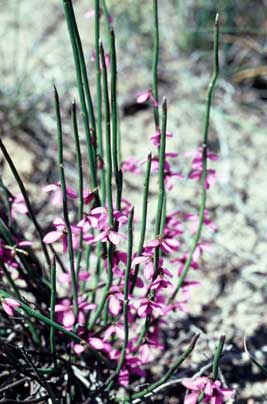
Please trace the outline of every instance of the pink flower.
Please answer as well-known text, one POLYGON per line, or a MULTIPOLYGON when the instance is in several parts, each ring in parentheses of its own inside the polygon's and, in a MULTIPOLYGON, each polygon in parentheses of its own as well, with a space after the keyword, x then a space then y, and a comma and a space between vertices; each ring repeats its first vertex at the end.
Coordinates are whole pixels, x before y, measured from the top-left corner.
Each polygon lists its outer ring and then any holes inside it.
MULTIPOLYGON (((160 141, 161 133, 158 131, 156 132, 149 138, 152 144, 158 147, 160 146, 160 141)), ((168 131, 166 133, 166 137, 171 138, 173 137, 173 133, 172 133, 168 131)))
MULTIPOLYGON (((67 298, 63 298, 60 303, 55 305, 55 311, 57 314, 57 321, 58 321, 67 329, 72 329, 73 326, 75 321, 75 317, 74 315, 72 302, 67 298)), ((85 313, 86 311, 94 309, 96 306, 95 304, 86 302, 80 297, 79 296, 78 301, 79 308, 78 321, 79 325, 83 326, 85 323, 85 318, 86 320, 85 313)))
POLYGON ((87 190, 83 192, 83 197, 85 205, 87 205, 91 203, 95 198, 95 192, 88 190, 87 190))
POLYGON ((122 172, 130 172, 136 174, 140 174, 141 172, 140 168, 138 166, 138 160, 131 156, 129 158, 123 161, 122 160, 121 167, 122 172))
POLYGON ((150 241, 147 245, 147 247, 155 248, 159 246, 164 253, 167 254, 172 253, 179 250, 180 244, 181 243, 177 240, 173 238, 168 236, 168 234, 164 234, 163 236, 158 236, 158 238, 150 241))
POLYGON ((11 298, 4 298, 2 302, 2 307, 3 309, 8 315, 13 316, 14 316, 14 309, 20 307, 20 303, 15 300, 11 298))
POLYGON ((119 339, 124 340, 124 329, 122 324, 120 323, 115 323, 117 324, 113 324, 105 330, 103 338, 103 341, 105 341, 109 340, 112 335, 114 335, 118 337, 119 339))
MULTIPOLYGON (((51 203, 55 206, 60 206, 62 203, 62 194, 61 185, 59 182, 55 184, 50 184, 46 186, 43 188, 43 192, 52 192, 51 203)), ((68 187, 67 186, 66 191, 67 196, 73 199, 77 198, 77 194, 72 188, 68 187)))
POLYGON ((167 288, 172 286, 172 284, 168 279, 167 277, 171 277, 172 278, 173 276, 168 270, 161 267, 160 269, 157 277, 153 282, 151 286, 151 290, 158 290, 167 288))
POLYGON ((151 315, 160 316, 164 315, 163 304, 159 303, 156 302, 147 298, 143 298, 138 301, 136 305, 137 311, 138 316, 142 318, 148 316, 146 315, 151 315))
MULTIPOLYGON (((67 250, 68 245, 67 238, 67 231, 65 223, 63 219, 59 218, 55 218, 53 222, 54 227, 55 226, 56 230, 48 233, 46 235, 43 239, 44 243, 48 244, 52 244, 58 240, 62 240, 63 250, 64 254, 67 250)), ((81 229, 79 227, 75 226, 71 226, 73 242, 73 247, 75 251, 78 247, 79 243, 79 238, 81 229)))
MULTIPOLYGON (((171 259, 171 263, 180 263, 180 265, 178 268, 178 275, 179 277, 182 273, 184 269, 186 263, 189 256, 189 253, 187 252, 183 254, 181 258, 176 258, 172 260, 171 259)), ((196 270, 199 268, 199 264, 193 259, 191 261, 190 267, 196 270)))
MULTIPOLYGON (((195 234, 197 230, 199 222, 199 215, 197 214, 193 214, 187 214, 185 215, 185 219, 192 221, 191 231, 193 235, 194 234, 195 234)), ((204 219, 203 223, 213 232, 217 230, 217 227, 214 222, 210 219, 208 210, 206 209, 205 208, 204 215, 204 219)))
POLYGON ((110 288, 109 297, 109 311, 115 316, 117 316, 120 312, 122 307, 123 297, 122 288, 117 286, 113 286, 110 288))
POLYGON ((9 199, 11 203, 11 218, 13 219, 15 214, 18 213, 25 215, 28 213, 28 210, 24 200, 23 194, 19 193, 14 197, 10 197, 9 199))
POLYGON ((137 100, 136 98, 137 103, 144 103, 150 100, 151 100, 154 107, 156 107, 158 106, 158 102, 157 101, 154 97, 152 91, 152 89, 148 89, 148 90, 141 92, 137 95, 137 100))
MULTIPOLYGON (((207 169, 207 172, 205 180, 205 188, 208 189, 213 185, 216 183, 216 171, 213 169, 207 169)), ((200 181, 201 181, 203 170, 201 169, 193 169, 189 175, 189 178, 193 180, 200 181)))
POLYGON ((141 265, 139 264, 144 264, 144 275, 147 280, 148 280, 152 279, 154 272, 154 254, 153 249, 149 248, 145 248, 141 256, 137 257, 134 258, 132 262, 132 266, 141 265))
POLYGON ((204 393, 203 402, 211 404, 224 404, 225 399, 233 397, 235 391, 221 387, 221 383, 219 380, 213 381, 207 377, 200 377, 195 380, 189 379, 185 379, 182 383, 187 389, 191 391, 191 393, 187 394, 184 401, 184 404, 194 404, 198 403, 199 394, 204 393))
POLYGON ((106 228, 105 230, 100 233, 90 241, 89 240, 89 244, 92 244, 98 242, 96 241, 106 242, 108 241, 116 246, 120 243, 121 240, 125 238, 123 235, 117 232, 116 232, 110 228, 106 228))

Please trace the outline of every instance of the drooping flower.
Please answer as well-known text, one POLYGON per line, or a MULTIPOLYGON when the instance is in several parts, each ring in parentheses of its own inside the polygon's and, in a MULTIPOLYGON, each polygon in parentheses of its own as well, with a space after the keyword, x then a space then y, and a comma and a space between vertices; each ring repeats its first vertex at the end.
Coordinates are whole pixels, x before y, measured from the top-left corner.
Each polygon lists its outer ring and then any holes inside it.
MULTIPOLYGON (((161 133, 160 131, 156 131, 153 135, 151 135, 149 139, 150 139, 151 143, 155 146, 159 147, 160 145, 160 141, 161 133)), ((171 138, 173 137, 173 133, 172 133, 168 131, 166 131, 166 137, 171 138)))
POLYGON ((143 91, 138 94, 136 99, 137 103, 144 103, 150 100, 151 100, 154 107, 157 107, 158 105, 158 103, 156 99, 154 98, 153 93, 151 87, 150 89, 143 91))
MULTIPOLYGON (((62 204, 62 192, 61 185, 58 181, 56 184, 50 184, 46 186, 43 188, 43 192, 52 192, 51 203, 55 206, 61 206, 62 204)), ((73 199, 77 198, 77 194, 72 188, 68 187, 66 189, 66 193, 69 198, 73 199)))
POLYGON ((16 213, 19 213, 25 215, 28 213, 28 209, 25 203, 23 195, 20 193, 19 193, 13 197, 10 197, 9 200, 11 204, 11 218, 13 219, 16 213))
POLYGON ((136 174, 140 174, 141 172, 140 168, 138 166, 138 160, 134 157, 130 156, 125 160, 123 160, 121 164, 121 168, 122 172, 130 172, 136 174))
MULTIPOLYGON (((73 325, 74 325, 75 319, 72 302, 67 298, 63 298, 59 303, 55 305, 55 312, 57 315, 57 321, 61 323, 66 329, 72 329, 73 325)), ((85 312, 93 309, 97 306, 95 304, 87 302, 80 297, 78 299, 79 312, 78 315, 78 322, 81 327, 85 324, 85 318, 86 320, 85 312)))
POLYGON ((14 316, 14 309, 20 307, 20 303, 14 299, 10 298, 4 298, 2 302, 2 307, 3 309, 8 315, 13 316, 14 316))
MULTIPOLYGON (((48 244, 52 244, 57 241, 61 239, 63 247, 63 252, 64 254, 67 250, 68 244, 67 235, 67 231, 65 223, 63 219, 59 218, 55 218, 53 222, 53 224, 56 229, 55 231, 52 231, 46 234, 46 235, 43 239, 44 243, 48 244)), ((71 226, 72 234, 73 247, 75 251, 77 249, 79 245, 79 241, 80 233, 81 229, 77 226, 71 226)))

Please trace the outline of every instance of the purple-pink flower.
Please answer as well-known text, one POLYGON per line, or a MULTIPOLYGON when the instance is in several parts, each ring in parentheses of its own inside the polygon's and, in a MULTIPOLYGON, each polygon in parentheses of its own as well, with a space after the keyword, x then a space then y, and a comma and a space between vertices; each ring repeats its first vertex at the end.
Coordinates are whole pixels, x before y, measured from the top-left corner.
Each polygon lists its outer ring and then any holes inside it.
MULTIPOLYGON (((59 182, 55 184, 50 184, 46 186, 43 188, 43 192, 52 192, 51 201, 51 203, 55 206, 60 206, 62 203, 62 194, 61 185, 59 182)), ((72 188, 68 187, 66 189, 66 193, 69 198, 73 199, 77 198, 77 194, 72 188)))
POLYGON ((144 103, 150 100, 151 100, 154 107, 157 107, 158 105, 158 103, 156 99, 154 98, 153 93, 151 87, 150 89, 143 91, 138 94, 136 99, 137 103, 144 103))
POLYGON ((213 381, 207 377, 200 377, 194 380, 190 379, 186 379, 181 382, 187 389, 191 391, 189 394, 187 394, 184 400, 184 404, 197 404, 200 394, 204 394, 203 403, 216 404, 223 404, 225 401, 225 399, 232 398, 234 394, 234 390, 223 388, 219 380, 213 381))
POLYGON ((4 298, 2 302, 2 307, 3 309, 8 315, 13 316, 14 316, 14 309, 20 307, 20 303, 14 299, 10 298, 4 298))

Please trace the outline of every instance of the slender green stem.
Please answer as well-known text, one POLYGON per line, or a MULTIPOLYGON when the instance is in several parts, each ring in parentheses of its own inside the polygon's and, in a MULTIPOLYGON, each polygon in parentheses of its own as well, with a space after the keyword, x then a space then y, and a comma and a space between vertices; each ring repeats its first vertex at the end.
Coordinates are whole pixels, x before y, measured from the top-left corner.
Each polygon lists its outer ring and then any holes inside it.
POLYGON ((6 208, 8 219, 8 223, 10 227, 12 221, 11 214, 11 200, 12 196, 11 194, 6 187, 3 182, 1 176, 0 178, 0 189, 2 190, 4 197, 4 203, 6 208))
POLYGON ((62 198, 62 204, 64 220, 65 221, 67 234, 68 250, 70 267, 72 283, 73 305, 75 319, 77 320, 79 308, 78 304, 78 300, 77 279, 75 271, 73 246, 71 225, 70 224, 68 211, 67 200, 67 192, 66 185, 64 168, 63 151, 63 139, 62 128, 59 99, 56 87, 54 87, 55 106, 56 110, 57 130, 58 156, 58 160, 59 174, 61 186, 62 198))
POLYGON ((219 342, 215 352, 212 369, 212 376, 213 380, 217 380, 218 376, 218 373, 219 363, 222 353, 225 341, 225 335, 222 335, 219 340, 219 342))
POLYGON ((110 40, 111 62, 111 101, 112 123, 112 152, 114 172, 115 179, 117 190, 116 207, 117 211, 121 209, 122 183, 122 173, 119 173, 118 156, 118 126, 117 119, 118 115, 117 106, 117 60, 116 53, 115 34, 113 28, 110 31, 110 40))
MULTIPOLYGON (((157 388, 167 381, 181 365, 187 358, 191 353, 195 347, 197 341, 199 337, 199 333, 193 337, 193 338, 189 346, 185 351, 175 362, 161 379, 147 387, 143 390, 139 392, 134 394, 131 396, 131 400, 133 400, 138 398, 142 398, 147 395, 151 393, 157 388)), ((125 403, 126 404, 127 400, 125 403)))
MULTIPOLYGON (((113 212, 112 189, 112 160, 111 147, 110 124, 110 107, 109 102, 108 83, 107 74, 104 51, 102 43, 100 43, 100 53, 102 66, 103 78, 103 92, 104 96, 105 116, 106 147, 106 186, 108 207, 109 225, 112 230, 113 227, 113 212)), ((113 256, 114 248, 111 242, 108 247, 108 262, 107 281, 97 308, 92 318, 89 323, 89 330, 91 330, 99 318, 102 311, 105 305, 106 305, 106 313, 108 309, 108 305, 106 303, 109 291, 112 284, 113 274, 112 270, 113 266, 113 256)))
POLYGON ((104 97, 105 117, 105 123, 106 145, 106 187, 108 208, 109 220, 109 225, 113 228, 113 212, 112 189, 112 155, 111 144, 110 121, 110 107, 108 86, 107 69, 106 70, 105 56, 104 49, 102 43, 100 43, 100 53, 102 66, 103 80, 103 93, 104 97))
MULTIPOLYGON (((164 96, 162 107, 162 127, 160 139, 159 162, 159 183, 158 200, 156 218, 155 237, 160 237, 161 223, 163 219, 162 217, 164 202, 165 189, 164 180, 165 160, 166 138, 167 112, 167 102, 164 96)), ((152 316, 148 315, 142 328, 137 342, 136 347, 140 346, 149 328, 151 321, 151 317, 152 316)), ((155 272, 154 270, 153 281, 157 277, 159 270, 159 259, 160 253, 159 246, 156 246, 154 254, 154 264, 155 272)), ((150 289, 147 290, 147 297, 150 293, 150 289)), ((151 294, 151 299, 154 299, 154 293, 151 294)))
MULTIPOLYGON (((82 220, 83 216, 83 208, 84 204, 83 197, 83 175, 82 158, 81 153, 79 136, 78 129, 76 111, 76 106, 75 102, 73 102, 72 107, 72 120, 74 139, 75 140, 76 158, 78 171, 79 193, 78 221, 82 220)), ((77 252, 76 263, 76 269, 77 277, 78 277, 82 255, 83 237, 83 235, 81 231, 79 243, 79 247, 77 252)))
MULTIPOLYGON (((158 103, 158 72, 159 50, 159 33, 158 12, 158 0, 153 0, 153 30, 154 44, 153 53, 152 74, 152 86, 153 96, 157 103, 158 103)), ((156 130, 159 130, 159 112, 158 105, 154 105, 154 118, 156 130)))
POLYGON ((81 104, 83 120, 86 138, 88 158, 89 164, 91 183, 91 188, 95 190, 96 197, 96 201, 97 205, 100 205, 99 195, 97 187, 97 183, 96 166, 95 162, 93 145, 92 145, 90 133, 89 118, 83 86, 83 82, 80 63, 79 54, 77 46, 77 41, 75 35, 74 28, 74 24, 73 17, 71 9, 71 0, 63 0, 64 10, 70 38, 74 58, 76 73, 79 96, 81 104))
MULTIPOLYGON (((162 128, 160 138, 159 162, 159 183, 158 200, 156 217, 155 238, 160 236, 161 223, 163 219, 162 217, 164 201, 165 188, 164 181, 165 161, 166 139, 167 112, 167 102, 165 97, 162 106, 162 128)), ((158 269, 159 257, 159 246, 155 248, 155 252, 154 263, 155 267, 154 280, 158 273, 159 267, 158 269)))
POLYGON ((23 196, 25 204, 28 210, 30 217, 39 237, 44 255, 46 260, 47 265, 50 267, 50 259, 47 247, 45 243, 43 241, 43 231, 36 217, 33 209, 27 192, 22 181, 18 172, 8 152, 1 139, 0 137, 0 148, 12 172, 12 173, 16 180, 19 187, 20 191, 23 196))
MULTIPOLYGON (((102 122, 102 95, 101 76, 100 53, 99 47, 100 35, 100 13, 99 0, 95 0, 95 59, 96 81, 96 98, 97 120, 97 139, 98 153, 102 161, 104 157, 103 139, 102 122)), ((106 198, 105 170, 105 167, 102 167, 100 173, 101 198, 104 205, 106 198)))
POLYGON ((132 208, 129 215, 128 228, 128 242, 127 261, 125 277, 124 294, 123 308, 124 326, 124 338, 123 345, 119 361, 116 369, 107 387, 107 390, 110 390, 114 383, 115 379, 119 374, 123 366, 125 360, 128 343, 129 337, 128 311, 129 297, 129 284, 131 264, 132 259, 133 239, 133 224, 134 208, 132 208))
POLYGON ((89 117, 89 121, 91 126, 91 130, 93 138, 95 139, 96 135, 96 126, 94 113, 94 109, 91 95, 86 66, 83 49, 79 32, 72 3, 72 1, 69 1, 69 7, 71 15, 71 20, 73 25, 73 29, 75 36, 80 63, 81 71, 85 94, 88 110, 89 117))
MULTIPOLYGON (((95 357, 99 359, 103 362, 109 367, 111 367, 110 361, 104 357, 91 347, 87 342, 71 331, 69 331, 64 327, 57 323, 53 321, 49 318, 38 312, 23 302, 18 299, 16 299, 21 306, 13 310, 20 312, 21 309, 27 313, 30 316, 46 324, 51 327, 53 327, 74 341, 81 344, 87 349, 93 353, 94 353, 95 357)), ((0 288, 0 299, 10 298, 14 299, 15 298, 5 291, 0 288)))
POLYGON ((201 188, 201 200, 199 212, 199 220, 198 227, 191 246, 189 255, 187 260, 183 271, 180 277, 176 288, 171 298, 172 301, 176 296, 182 286, 185 279, 190 268, 193 257, 195 251, 201 236, 203 226, 204 218, 204 214, 206 206, 207 193, 206 189, 207 167, 207 147, 209 127, 211 105, 214 88, 218 77, 219 71, 219 61, 218 57, 219 39, 219 16, 218 13, 215 20, 214 41, 214 68, 212 78, 209 85, 207 96, 203 138, 202 147, 202 165, 201 188))
MULTIPOLYGON (((138 247, 137 256, 141 255, 143 249, 146 231, 147 217, 148 202, 149 186, 151 167, 151 153, 150 153, 147 158, 146 170, 145 177, 144 186, 143 199, 142 210, 141 229, 140 238, 138 247)), ((132 282, 131 291, 132 294, 135 287, 135 285, 139 270, 139 265, 136 265, 132 282)))
MULTIPOLYGON (((55 257, 53 257, 51 265, 51 277, 50 275, 51 281, 51 286, 50 307, 50 320, 55 323, 55 313, 56 293, 56 261, 55 257)), ((51 354, 53 355, 54 359, 54 366, 56 367, 57 365, 56 360, 56 356, 55 333, 55 329, 52 325, 50 328, 50 346, 51 354)))

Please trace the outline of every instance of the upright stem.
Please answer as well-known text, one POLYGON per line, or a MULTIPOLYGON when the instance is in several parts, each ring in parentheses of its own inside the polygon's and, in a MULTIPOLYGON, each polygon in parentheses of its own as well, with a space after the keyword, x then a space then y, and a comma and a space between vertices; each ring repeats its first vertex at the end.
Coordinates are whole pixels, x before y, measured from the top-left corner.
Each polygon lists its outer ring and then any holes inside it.
MULTIPOLYGON (((158 12, 158 0, 153 0, 153 30, 154 44, 153 53, 152 74, 152 89, 154 98, 158 104, 158 71, 159 49, 159 33, 158 12)), ((156 130, 159 130, 159 112, 158 105, 154 105, 154 116, 155 126, 156 130)))
MULTIPOLYGON (((102 94, 101 79, 100 52, 99 48, 100 34, 100 13, 99 0, 95 0, 95 59, 96 81, 96 97, 97 119, 97 138, 98 154, 103 161, 104 153, 103 144, 102 121, 102 94)), ((105 167, 102 167, 100 172, 101 188, 101 196, 102 202, 104 205, 106 198, 105 172, 105 167)))
POLYGON ((71 18, 74 34, 75 34, 76 44, 78 52, 81 70, 81 72, 84 88, 87 105, 88 108, 89 120, 91 126, 90 131, 95 143, 96 141, 96 127, 93 104, 90 90, 88 78, 86 65, 83 50, 79 32, 77 25, 74 11, 72 1, 69 1, 69 9, 71 14, 71 18))
POLYGON ((66 225, 67 236, 68 246, 69 260, 71 273, 72 285, 73 300, 74 314, 76 320, 77 320, 79 308, 78 305, 78 300, 77 279, 75 271, 74 260, 74 254, 73 247, 71 226, 69 220, 67 201, 66 185, 64 169, 63 152, 63 140, 61 119, 59 99, 56 87, 54 87, 55 105, 56 109, 57 129, 58 156, 59 175, 61 185, 62 197, 62 203, 64 220, 66 225))
POLYGON ((110 121, 110 107, 108 85, 107 70, 105 60, 105 56, 104 49, 102 43, 100 43, 100 53, 102 66, 103 80, 103 93, 104 97, 105 117, 105 122, 106 144, 106 187, 108 208, 109 220, 109 225, 113 228, 113 212, 112 189, 112 155, 111 144, 110 121))
POLYGON ((204 219, 204 214, 206 206, 207 193, 206 189, 207 167, 207 147, 209 127, 210 115, 211 104, 214 88, 218 77, 219 71, 219 61, 218 57, 219 39, 219 15, 217 14, 215 19, 214 42, 214 68, 212 78, 210 82, 207 95, 206 108, 202 146, 202 165, 201 188, 201 200, 199 212, 199 221, 197 230, 193 240, 189 255, 187 260, 183 271, 180 277, 176 288, 171 298, 172 301, 176 296, 182 286, 185 279, 190 268, 194 253, 199 242, 202 231, 204 219))
MULTIPOLYGON (((56 261, 55 257, 53 257, 51 265, 51 277, 50 275, 51 281, 51 287, 50 308, 50 320, 55 323, 55 313, 56 293, 56 261)), ((56 368, 56 358, 55 353, 56 355, 55 335, 55 328, 51 326, 50 329, 50 349, 52 354, 54 358, 54 364, 56 368)))
MULTIPOLYGON (((162 106, 162 127, 160 139, 159 162, 159 184, 158 199, 156 219, 155 237, 160 237, 161 223, 163 219, 162 215, 163 213, 164 198, 165 190, 164 180, 165 162, 166 138, 167 113, 167 102, 165 97, 162 106)), ((156 247, 155 252, 154 263, 155 267, 154 280, 158 273, 159 267, 158 269, 159 257, 159 247, 156 247)))
MULTIPOLYGON (((102 66, 103 78, 103 89, 105 112, 105 121, 106 143, 106 185, 108 208, 109 225, 112 230, 113 226, 113 212, 112 189, 112 158, 111 147, 110 124, 110 109, 109 98, 108 85, 107 72, 105 60, 105 56, 103 46, 100 42, 100 53, 102 66)), ((112 243, 109 243, 108 250, 108 256, 107 258, 108 262, 107 281, 97 308, 92 319, 90 320, 88 328, 91 330, 96 322, 99 318, 104 306, 106 307, 106 313, 108 309, 108 303, 106 304, 107 299, 110 288, 112 284, 113 274, 113 258, 114 248, 112 243)))
MULTIPOLYGON (((76 157, 78 172, 79 194, 78 221, 82 220, 83 216, 83 208, 84 204, 83 199, 83 175, 82 158, 81 153, 79 136, 78 129, 76 113, 76 106, 75 102, 73 102, 72 107, 72 120, 73 132, 75 143, 76 157)), ((82 254, 83 236, 82 232, 81 231, 79 243, 79 247, 77 252, 76 265, 76 270, 77 276, 78 276, 82 254)))
POLYGON ((128 302, 129 294, 129 283, 131 264, 132 259, 133 239, 133 224, 134 208, 132 208, 129 215, 128 228, 128 242, 127 261, 125 277, 124 292, 123 310, 124 326, 124 338, 123 345, 119 361, 116 369, 107 387, 107 390, 110 390, 113 385, 115 379, 119 374, 123 366, 125 360, 128 343, 129 337, 128 311, 128 307, 129 301, 128 302))
POLYGON ((218 373, 219 363, 223 349, 225 341, 225 335, 222 335, 219 340, 219 342, 215 352, 212 369, 212 376, 213 380, 217 380, 218 376, 218 373))
POLYGON ((113 28, 110 31, 111 68, 111 100, 112 122, 112 150, 114 173, 117 190, 116 207, 117 210, 120 210, 121 206, 122 186, 122 173, 119 169, 118 160, 118 127, 117 120, 118 116, 117 105, 117 60, 116 55, 115 34, 113 28))
POLYGON ((87 109, 84 91, 83 84, 79 54, 74 28, 75 27, 73 19, 72 9, 71 7, 72 3, 71 0, 63 0, 64 10, 70 38, 71 42, 75 65, 77 81, 79 96, 81 104, 83 120, 86 138, 88 158, 89 164, 91 183, 91 189, 95 190, 96 198, 96 202, 99 206, 100 202, 97 186, 96 163, 95 165, 94 151, 93 146, 91 140, 89 122, 89 117, 87 109))
MULTIPOLYGON (((139 243, 138 247, 137 256, 141 255, 143 249, 146 231, 147 218, 148 200, 149 186, 151 167, 151 153, 150 153, 147 158, 146 172, 145 175, 144 187, 143 198, 142 211, 141 230, 139 243)), ((131 292, 132 294, 135 287, 136 281, 138 275, 139 269, 139 265, 136 265, 135 269, 132 283, 131 292)))

